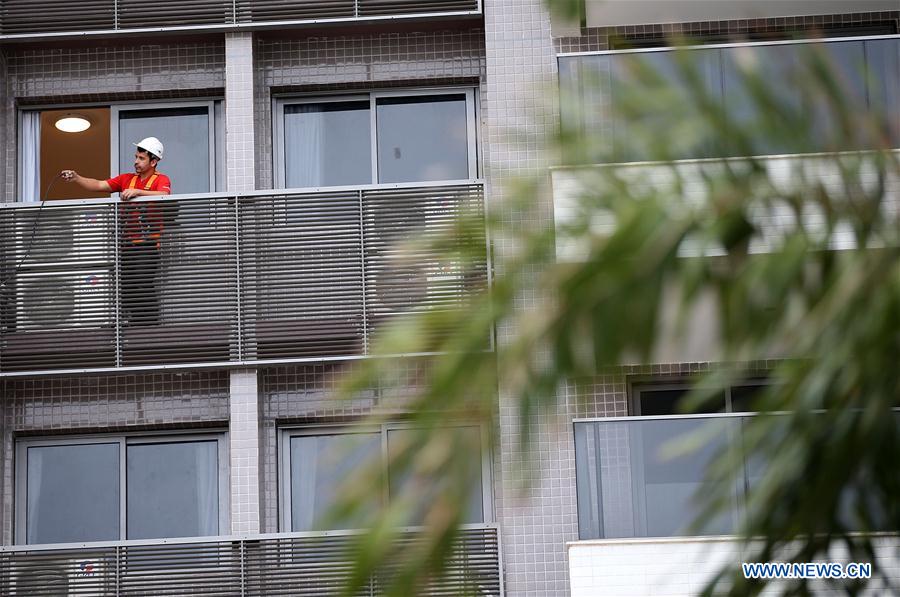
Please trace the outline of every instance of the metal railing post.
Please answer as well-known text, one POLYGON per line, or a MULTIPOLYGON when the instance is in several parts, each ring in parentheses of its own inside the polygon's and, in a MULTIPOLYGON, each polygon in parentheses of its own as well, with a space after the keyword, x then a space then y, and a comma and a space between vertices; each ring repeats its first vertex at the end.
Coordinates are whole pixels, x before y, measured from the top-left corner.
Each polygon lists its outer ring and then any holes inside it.
POLYGON ((246 557, 245 546, 246 542, 244 540, 240 540, 239 544, 240 562, 240 580, 241 596, 245 597, 246 593, 246 557))
POLYGON ((121 573, 122 575, 121 566, 122 552, 123 548, 120 546, 116 546, 115 551, 115 595, 121 595, 121 573))
POLYGON ((363 337, 363 354, 369 354, 369 325, 367 307, 367 289, 366 278, 367 274, 366 263, 366 248, 365 223, 363 191, 358 191, 359 219, 360 256, 361 266, 361 283, 362 305, 363 337))
POLYGON ((234 205, 235 255, 236 280, 235 281, 236 287, 237 343, 237 357, 238 361, 243 361, 244 356, 243 351, 243 311, 242 294, 243 290, 242 281, 241 257, 240 219, 239 196, 234 196, 234 205))
POLYGON ((111 208, 113 211, 113 222, 114 226, 112 239, 114 259, 114 290, 113 303, 115 339, 115 367, 118 368, 122 366, 122 343, 121 308, 121 264, 120 260, 122 231, 120 228, 121 224, 119 216, 119 211, 118 204, 112 203, 111 208))

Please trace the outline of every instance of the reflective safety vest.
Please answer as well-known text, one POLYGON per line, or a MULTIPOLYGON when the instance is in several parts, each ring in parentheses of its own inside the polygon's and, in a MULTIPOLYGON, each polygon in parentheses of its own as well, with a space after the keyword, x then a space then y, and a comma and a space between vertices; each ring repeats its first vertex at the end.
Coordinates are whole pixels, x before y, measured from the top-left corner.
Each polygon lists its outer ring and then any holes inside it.
MULTIPOLYGON (((161 235, 163 227, 163 219, 160 207, 154 202, 124 202, 123 206, 124 216, 124 237, 126 244, 135 245, 147 245, 153 243, 159 248, 161 235)), ((159 174, 154 174, 147 179, 144 185, 144 190, 150 191, 159 174)), ((131 178, 128 188, 132 189, 136 188, 139 177, 136 175, 131 178)))

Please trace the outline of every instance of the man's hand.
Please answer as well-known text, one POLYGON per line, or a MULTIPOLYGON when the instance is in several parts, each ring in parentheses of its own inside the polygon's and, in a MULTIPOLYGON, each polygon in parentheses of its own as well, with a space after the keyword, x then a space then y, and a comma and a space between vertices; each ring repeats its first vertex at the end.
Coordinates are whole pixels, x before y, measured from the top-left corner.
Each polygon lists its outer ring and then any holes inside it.
POLYGON ((142 195, 142 191, 140 189, 132 188, 128 188, 121 191, 120 196, 123 201, 126 201, 131 199, 142 195))
POLYGON ((75 183, 79 186, 90 191, 100 193, 110 193, 111 189, 108 183, 104 180, 99 180, 79 175, 75 170, 62 170, 59 175, 62 180, 75 183))

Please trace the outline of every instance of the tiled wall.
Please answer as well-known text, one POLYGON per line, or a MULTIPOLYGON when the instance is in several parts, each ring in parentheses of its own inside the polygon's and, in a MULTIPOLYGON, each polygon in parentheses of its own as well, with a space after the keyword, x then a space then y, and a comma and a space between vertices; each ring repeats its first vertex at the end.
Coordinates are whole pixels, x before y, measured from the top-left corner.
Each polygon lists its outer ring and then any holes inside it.
MULTIPOLYGON (((485 96, 486 129, 484 134, 487 178, 490 201, 514 234, 521 229, 547 226, 552 219, 552 206, 548 200, 527 213, 503 210, 502 180, 506 175, 540 171, 549 164, 543 150, 545 136, 556 129, 557 112, 552 91, 557 77, 550 30, 550 20, 541 0, 494 0, 485 4, 485 33, 487 52, 487 78, 485 96)), ((564 546, 575 531, 574 506, 575 501, 574 470, 573 444, 564 405, 534 426, 531 454, 522 454, 518 449, 520 434, 516 406, 505 393, 501 378, 499 409, 500 455, 495 475, 500 478, 495 497, 503 541, 505 584, 507 595, 562 595, 567 593, 567 570, 564 546), (523 471, 531 472, 530 484, 523 488, 523 471)), ((494 237, 495 250, 499 257, 497 267, 503 269, 502 257, 516 244, 510 238, 494 237)), ((534 298, 526 291, 520 298, 522 307, 535 308, 534 298)), ((500 328, 497 338, 501 344, 516 330, 500 328)))
POLYGON ((252 191, 256 189, 255 171, 254 126, 254 62, 253 58, 254 44, 253 33, 226 33, 225 49, 226 55, 226 158, 227 162, 226 189, 232 192, 252 191))
MULTIPOLYGON (((67 47, 7 47, 8 76, 8 96, 3 108, 6 119, 5 167, 8 173, 16 173, 16 105, 35 105, 61 103, 94 103, 115 100, 155 100, 182 97, 197 97, 222 96, 224 87, 224 43, 220 40, 194 43, 151 43, 120 45, 116 44, 67 47)), ((15 176, 6 176, 2 185, 3 201, 10 201, 15 195, 15 176)))
POLYGON ((226 427, 228 422, 229 376, 225 371, 202 371, 195 372, 73 377, 52 377, 37 379, 10 380, 6 382, 2 398, 2 435, 3 545, 12 541, 14 439, 18 436, 101 432, 152 429, 185 429, 207 426, 226 427))
POLYGON ((473 27, 469 28, 428 31, 371 33, 352 35, 318 35, 296 39, 258 39, 255 51, 256 67, 256 140, 258 189, 273 187, 272 138, 272 94, 343 89, 374 89, 398 85, 409 86, 432 84, 463 84, 476 85, 483 79, 485 54, 483 30, 473 27))
POLYGON ((236 534, 255 534, 260 532, 262 491, 261 478, 261 471, 263 467, 261 443, 260 395, 257 370, 237 370, 230 372, 229 428, 231 500, 231 533, 236 534))

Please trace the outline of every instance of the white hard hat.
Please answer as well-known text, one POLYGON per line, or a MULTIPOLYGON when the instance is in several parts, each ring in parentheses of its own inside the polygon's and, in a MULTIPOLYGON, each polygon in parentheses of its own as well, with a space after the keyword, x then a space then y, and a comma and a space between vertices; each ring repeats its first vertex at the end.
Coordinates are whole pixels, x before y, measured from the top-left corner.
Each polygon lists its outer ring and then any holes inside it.
POLYGON ((133 145, 154 155, 161 160, 163 157, 164 148, 162 143, 155 137, 148 137, 133 145))

